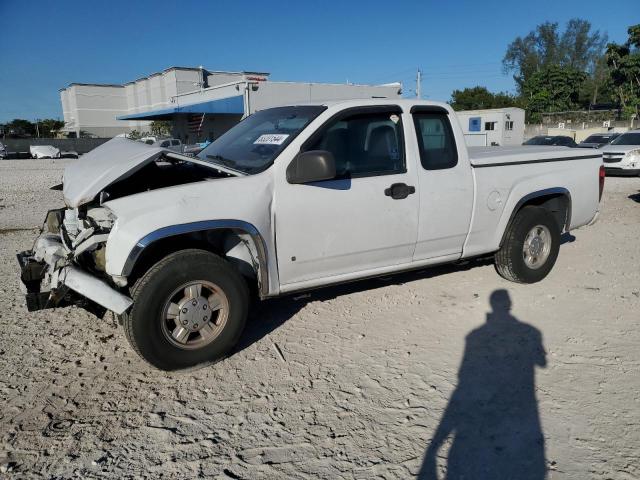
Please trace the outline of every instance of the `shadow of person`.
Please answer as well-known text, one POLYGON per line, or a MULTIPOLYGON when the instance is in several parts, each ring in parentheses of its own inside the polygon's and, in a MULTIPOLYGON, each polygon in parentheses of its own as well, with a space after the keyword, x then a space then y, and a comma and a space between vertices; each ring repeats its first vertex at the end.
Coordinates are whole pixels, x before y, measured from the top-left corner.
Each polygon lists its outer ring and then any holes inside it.
POLYGON ((546 476, 544 441, 535 394, 535 366, 546 367, 546 359, 541 334, 536 328, 520 321, 510 314, 511 300, 507 291, 501 289, 493 292, 490 297, 492 312, 487 314, 486 323, 469 334, 458 376, 458 384, 450 399, 439 425, 426 451, 418 478, 422 480, 437 479, 436 456, 448 437, 453 436, 447 459, 446 480, 472 479, 477 480, 543 480, 546 476))

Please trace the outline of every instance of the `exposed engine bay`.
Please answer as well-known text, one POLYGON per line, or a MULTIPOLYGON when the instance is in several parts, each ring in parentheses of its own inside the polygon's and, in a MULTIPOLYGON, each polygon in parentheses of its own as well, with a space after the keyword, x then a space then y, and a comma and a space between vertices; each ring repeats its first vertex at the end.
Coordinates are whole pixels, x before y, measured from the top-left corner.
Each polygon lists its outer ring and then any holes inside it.
POLYGON ((109 305, 115 300, 117 305, 128 309, 131 300, 110 286, 108 277, 105 273, 105 244, 116 217, 104 206, 79 209, 57 209, 48 211, 40 236, 36 240, 32 250, 18 254, 18 259, 22 266, 22 279, 27 291, 27 306, 30 311, 41 309, 74 304, 87 309, 101 318, 109 305), (92 290, 98 291, 98 296, 92 295, 98 301, 92 301, 85 297, 74 294, 84 294, 92 290), (99 300, 106 295, 113 297, 103 301, 99 300))
POLYGON ((100 203, 110 200, 142 192, 202 181, 230 177, 234 175, 208 165, 199 160, 184 160, 182 156, 168 153, 161 156, 156 160, 148 163, 131 175, 110 185, 102 191, 100 203))

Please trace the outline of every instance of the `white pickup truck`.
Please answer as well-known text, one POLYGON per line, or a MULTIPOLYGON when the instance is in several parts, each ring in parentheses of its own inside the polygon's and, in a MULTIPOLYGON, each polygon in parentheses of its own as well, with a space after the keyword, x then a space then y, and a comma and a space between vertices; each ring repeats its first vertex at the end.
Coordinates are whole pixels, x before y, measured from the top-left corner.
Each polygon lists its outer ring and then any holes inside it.
POLYGON ((160 369, 178 369, 219 360, 233 348, 244 328, 251 294, 262 299, 347 281, 480 256, 493 255, 498 273, 508 280, 525 283, 539 282, 549 273, 558 255, 561 233, 589 224, 596 218, 605 179, 601 153, 562 147, 507 147, 467 149, 455 114, 447 104, 423 101, 370 99, 280 107, 263 110, 249 116, 193 158, 122 138, 109 141, 66 168, 63 181, 65 208, 49 211, 33 250, 18 254, 28 310, 76 304, 101 316, 108 309, 119 315, 130 343, 143 358, 160 369))

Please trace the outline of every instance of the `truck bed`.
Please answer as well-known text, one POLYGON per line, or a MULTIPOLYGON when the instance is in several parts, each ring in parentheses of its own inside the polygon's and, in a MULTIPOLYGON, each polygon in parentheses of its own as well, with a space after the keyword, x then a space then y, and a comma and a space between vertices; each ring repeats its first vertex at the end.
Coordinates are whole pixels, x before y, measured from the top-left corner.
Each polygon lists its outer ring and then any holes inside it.
POLYGON ((497 147, 468 147, 470 165, 476 168, 514 164, 546 162, 544 161, 572 160, 601 157, 602 153, 598 151, 565 147, 539 146, 503 146, 497 147))

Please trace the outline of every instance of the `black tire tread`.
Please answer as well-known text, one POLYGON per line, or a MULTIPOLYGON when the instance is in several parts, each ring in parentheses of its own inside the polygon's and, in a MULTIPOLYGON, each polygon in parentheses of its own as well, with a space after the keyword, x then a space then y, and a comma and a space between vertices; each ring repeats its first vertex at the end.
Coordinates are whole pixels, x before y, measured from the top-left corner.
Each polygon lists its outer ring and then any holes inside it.
MULTIPOLYGON (((509 281, 516 283, 531 283, 529 280, 518 274, 513 263, 514 256, 514 250, 520 251, 522 246, 516 237, 522 225, 530 221, 531 216, 535 215, 539 212, 543 212, 546 216, 549 213, 541 207, 531 206, 526 206, 518 211, 513 221, 508 228, 502 247, 496 253, 494 257, 494 264, 499 275, 509 281)), ((553 227, 559 230, 552 216, 549 220, 553 227)), ((553 262, 556 262, 554 257, 553 262)))
MULTIPOLYGON (((206 250, 198 249, 184 249, 172 253, 163 258, 155 264, 137 280, 130 289, 130 294, 132 299, 135 304, 140 293, 148 283, 152 280, 154 276, 177 257, 182 257, 183 261, 191 257, 201 259, 203 254, 207 254, 210 262, 217 263, 219 268, 226 269, 230 269, 235 272, 223 258, 206 250)), ((122 316, 122 323, 125 333, 125 337, 138 355, 142 359, 148 364, 156 368, 159 367, 148 360, 143 354, 139 345, 134 336, 133 327, 134 323, 130 314, 126 311, 122 316)), ((249 298, 248 289, 244 280, 241 284, 245 286, 244 293, 245 298, 249 298)), ((224 358, 220 358, 215 361, 221 361, 224 358)))

